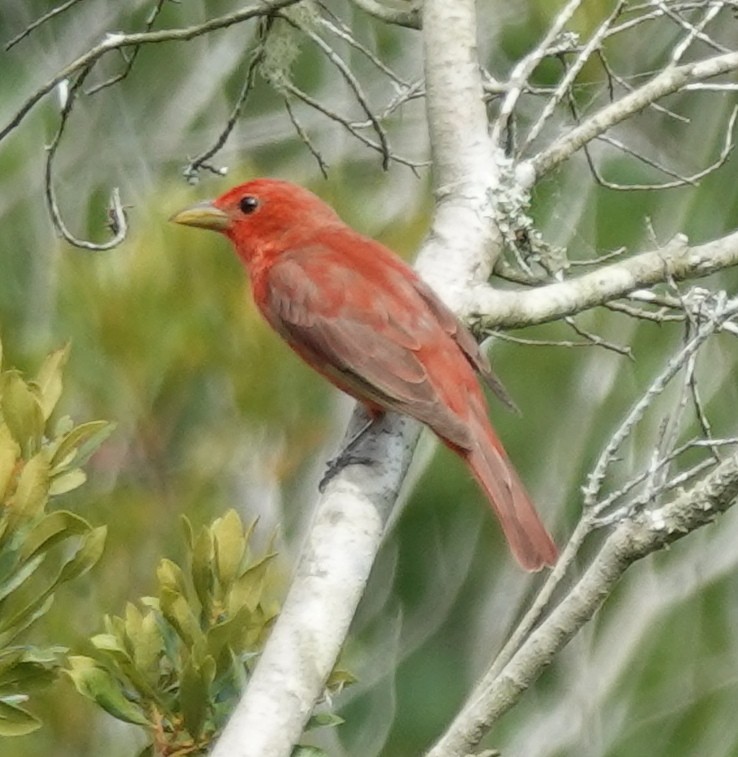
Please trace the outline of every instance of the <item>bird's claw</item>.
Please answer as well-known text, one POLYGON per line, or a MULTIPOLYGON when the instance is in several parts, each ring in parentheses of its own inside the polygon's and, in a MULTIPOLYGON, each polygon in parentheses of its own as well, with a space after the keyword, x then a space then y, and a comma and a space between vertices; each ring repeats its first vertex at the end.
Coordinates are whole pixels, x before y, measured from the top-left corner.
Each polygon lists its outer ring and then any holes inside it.
POLYGON ((372 458, 355 454, 350 449, 346 449, 333 458, 328 461, 326 470, 318 485, 319 492, 323 493, 328 484, 341 470, 350 465, 369 465, 374 462, 372 458))

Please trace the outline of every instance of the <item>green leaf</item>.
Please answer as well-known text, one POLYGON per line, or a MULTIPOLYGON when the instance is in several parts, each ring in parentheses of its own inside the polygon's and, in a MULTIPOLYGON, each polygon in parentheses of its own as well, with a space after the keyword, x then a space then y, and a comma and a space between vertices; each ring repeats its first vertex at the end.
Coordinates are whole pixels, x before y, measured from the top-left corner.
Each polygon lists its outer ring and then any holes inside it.
POLYGON ((217 575, 219 582, 225 587, 229 586, 236 577, 243 558, 246 546, 246 540, 244 536, 242 522, 235 510, 231 509, 223 517, 216 520, 212 527, 215 552, 217 575))
POLYGON ((183 641, 191 646, 202 640, 203 635, 194 613, 183 596, 179 593, 168 588, 163 588, 160 597, 161 612, 183 641))
POLYGON ((119 684, 108 671, 97 665, 92 658, 81 656, 69 656, 70 669, 66 671, 77 689, 82 695, 94 701, 110 714, 122 721, 144 726, 149 726, 150 724, 143 711, 138 705, 125 697, 119 684))
POLYGON ((72 558, 64 564, 54 585, 55 586, 82 576, 97 563, 101 556, 103 551, 107 533, 107 526, 101 526, 93 529, 83 538, 82 544, 72 558))
POLYGON ((312 715, 308 721, 306 728, 307 729, 322 727, 335 727, 345 722, 345 720, 336 714, 329 712, 323 712, 312 715))
POLYGON ((248 606, 253 612, 259 604, 263 593, 265 579, 270 562, 277 554, 269 553, 251 565, 234 583, 228 598, 228 606, 229 612, 234 612, 243 605, 248 606))
POLYGON ((106 633, 104 634, 95 634, 90 640, 94 646, 98 649, 111 652, 121 652, 127 656, 127 650, 122 645, 119 639, 115 635, 106 633))
POLYGON ((69 353, 69 343, 64 347, 49 354, 42 365, 36 377, 36 382, 40 391, 40 401, 44 419, 48 419, 52 413, 61 395, 62 389, 62 375, 69 353))
POLYGON ((73 490, 84 484, 87 479, 86 473, 80 468, 75 468, 56 476, 52 480, 49 489, 49 496, 57 496, 73 490))
POLYGON ((134 662, 137 668, 150 680, 154 680, 158 677, 159 661, 164 651, 164 644, 162 635, 154 612, 149 612, 143 619, 137 634, 131 636, 131 643, 133 648, 134 662))
POLYGON ((346 686, 357 682, 358 679, 349 671, 341 668, 333 668, 335 669, 331 672, 325 685, 327 690, 334 694, 339 693, 346 686))
POLYGON ((13 438, 6 424, 0 422, 0 502, 4 501, 5 495, 13 475, 21 451, 19 445, 13 438))
MULTIPOLYGON (((14 569, 4 580, 0 581, 0 600, 3 600, 20 586, 36 571, 43 560, 43 555, 37 557, 14 569)), ((0 619, 0 627, 2 627, 2 619, 0 619)))
POLYGON ((183 595, 186 593, 186 586, 183 572, 179 566, 171 560, 164 558, 159 563, 157 567, 157 577, 162 591, 166 590, 183 595))
POLYGON ((322 749, 312 746, 296 745, 291 753, 291 757, 329 757, 329 755, 322 749))
POLYGON ((75 460, 76 465, 82 465, 85 456, 89 457, 114 430, 116 425, 105 421, 91 421, 75 427, 62 438, 52 456, 51 464, 55 468, 75 460))
POLYGON ((24 466, 20 474, 16 491, 13 501, 13 509, 16 516, 30 518, 37 516, 43 509, 48 498, 49 478, 49 464, 48 457, 45 451, 41 451, 29 460, 24 466))
POLYGON ((21 610, 8 619, 4 619, 0 621, 0 648, 7 645, 42 616, 46 614, 53 603, 55 597, 50 593, 45 592, 32 601, 21 610))
POLYGON ((214 679, 215 665, 212 657, 207 656, 201 666, 196 665, 192 656, 183 668, 180 686, 180 704, 184 720, 185 726, 192 737, 196 740, 200 735, 207 716, 211 700, 210 687, 214 679))
POLYGON ((17 371, 8 371, 0 375, 0 390, 2 394, 0 401, 0 407, 5 421, 13 437, 20 446, 26 459, 32 456, 40 449, 45 420, 40 400, 17 371))
POLYGON ((140 632, 143 621, 143 616, 140 610, 131 602, 127 602, 125 611, 124 626, 125 635, 130 639, 135 638, 140 632))
POLYGON ((5 700, 0 699, 0 736, 4 736, 8 737, 25 735, 34 731, 41 727, 41 722, 34 716, 26 710, 5 700))
POLYGON ((237 654, 247 650, 248 644, 248 635, 246 631, 252 624, 252 613, 247 606, 242 606, 235 614, 213 626, 209 630, 207 636, 208 651, 220 664, 229 662, 222 659, 222 654, 226 648, 230 648, 237 654))
POLYGON ((191 569, 192 579, 194 588, 202 607, 205 617, 210 615, 212 606, 214 579, 212 567, 214 552, 213 538, 210 530, 202 527, 192 546, 191 569))
POLYGON ((190 520, 183 514, 181 517, 181 521, 185 538, 185 542, 187 547, 191 550, 193 549, 194 541, 194 530, 190 520))
POLYGON ((45 516, 37 523, 23 541, 19 553, 22 559, 26 560, 38 553, 47 551, 56 544, 65 539, 91 531, 91 525, 82 518, 68 511, 56 511, 45 516))
POLYGON ((9 688, 20 688, 24 691, 49 685, 57 676, 54 667, 36 662, 26 661, 20 661, 0 673, 0 692, 9 688))

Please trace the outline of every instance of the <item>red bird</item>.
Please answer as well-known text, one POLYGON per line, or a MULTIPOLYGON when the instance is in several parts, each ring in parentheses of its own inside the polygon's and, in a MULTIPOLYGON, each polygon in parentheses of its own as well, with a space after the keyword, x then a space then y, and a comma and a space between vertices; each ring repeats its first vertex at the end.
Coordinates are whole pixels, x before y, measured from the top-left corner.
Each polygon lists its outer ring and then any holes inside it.
POLYGON ((365 405, 373 419, 388 410, 408 415, 429 426, 439 438, 466 462, 492 504, 515 557, 525 569, 534 571, 555 563, 558 553, 491 425, 477 373, 499 394, 502 390, 470 332, 406 263, 384 246, 359 234, 342 222, 335 211, 306 189, 279 180, 259 179, 235 187, 212 202, 198 204, 173 215, 172 222, 219 231, 229 238, 249 273, 254 300, 265 319, 300 357, 339 388, 365 405))

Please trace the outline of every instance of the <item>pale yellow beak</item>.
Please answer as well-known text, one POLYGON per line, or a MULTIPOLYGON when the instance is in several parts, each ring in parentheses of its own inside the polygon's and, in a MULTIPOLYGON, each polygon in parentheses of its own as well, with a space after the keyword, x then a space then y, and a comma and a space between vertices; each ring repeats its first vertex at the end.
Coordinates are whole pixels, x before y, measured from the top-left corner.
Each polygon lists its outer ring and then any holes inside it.
POLYGON ((218 231, 225 231, 230 225, 231 221, 228 214, 216 207, 210 202, 205 201, 188 207, 171 216, 169 220, 175 223, 218 231))

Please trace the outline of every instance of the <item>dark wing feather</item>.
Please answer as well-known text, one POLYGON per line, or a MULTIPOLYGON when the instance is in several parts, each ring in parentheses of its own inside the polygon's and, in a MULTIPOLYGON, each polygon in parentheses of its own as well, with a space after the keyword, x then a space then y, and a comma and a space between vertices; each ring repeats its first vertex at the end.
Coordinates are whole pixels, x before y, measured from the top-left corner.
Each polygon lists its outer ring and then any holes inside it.
POLYGON ((445 331, 454 339, 472 366, 498 398, 511 410, 519 412, 518 408, 493 370, 485 354, 480 350, 479 345, 470 331, 440 299, 430 287, 421 280, 416 283, 416 289, 432 311, 445 331))
POLYGON ((265 315, 271 324, 306 361, 352 396, 380 407, 409 415, 431 426, 435 432, 461 449, 471 449, 472 438, 465 422, 447 407, 429 376, 422 360, 423 350, 431 348, 444 332, 411 281, 396 275, 390 281, 378 282, 330 256, 326 261, 321 248, 284 255, 272 265, 267 275, 265 315))

